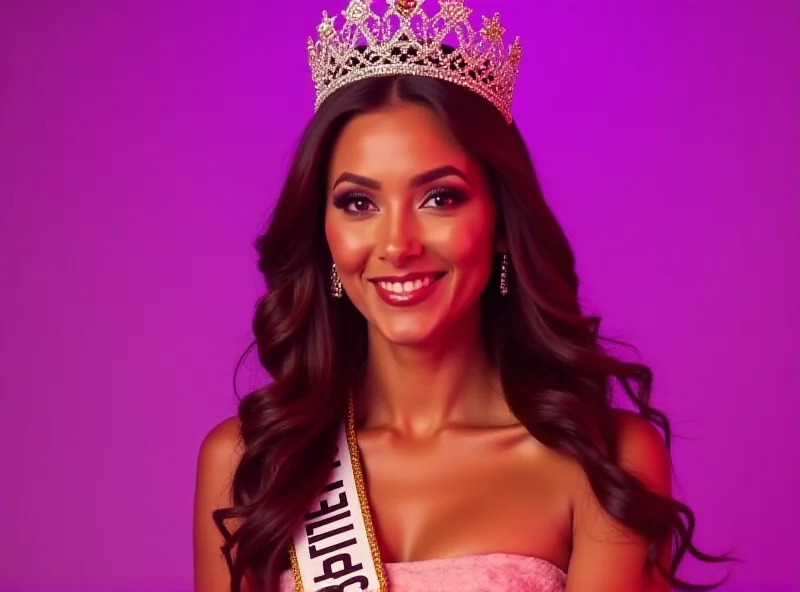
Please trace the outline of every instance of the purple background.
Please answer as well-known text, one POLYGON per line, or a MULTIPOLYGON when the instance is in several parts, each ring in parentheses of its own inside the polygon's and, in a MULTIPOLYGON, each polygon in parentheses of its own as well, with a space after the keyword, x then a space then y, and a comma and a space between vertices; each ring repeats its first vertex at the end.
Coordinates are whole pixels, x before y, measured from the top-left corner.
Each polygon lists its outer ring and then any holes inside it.
MULTIPOLYGON (((248 3, 5 0, 0 7, 0 512, 0 590, 175 591, 191 589, 191 512, 196 450, 211 425, 236 411, 231 385, 234 363, 249 341, 250 316, 261 286, 251 245, 276 196, 293 147, 314 103, 304 47, 323 10, 344 9, 340 0, 248 3)), ((546 194, 566 227, 577 253, 587 307, 604 315, 607 334, 633 341, 656 372, 655 402, 674 419, 677 493, 698 515, 697 543, 709 551, 733 548, 745 560, 727 590, 800 590, 800 463, 798 457, 800 285, 800 4, 794 0, 506 1, 472 3, 479 14, 497 9, 526 45, 514 111, 538 166, 546 194)), ((721 572, 687 564, 685 577, 718 576, 721 572)))

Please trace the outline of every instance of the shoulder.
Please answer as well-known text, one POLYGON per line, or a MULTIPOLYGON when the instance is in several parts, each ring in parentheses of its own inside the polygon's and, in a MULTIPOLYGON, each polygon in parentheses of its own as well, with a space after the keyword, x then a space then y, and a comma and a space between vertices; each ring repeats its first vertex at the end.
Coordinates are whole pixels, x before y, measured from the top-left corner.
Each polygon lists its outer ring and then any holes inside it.
MULTIPOLYGON (((634 412, 620 409, 612 409, 611 414, 612 427, 616 440, 616 455, 614 462, 620 468, 638 479, 651 491, 664 497, 671 497, 672 465, 670 453, 662 434, 651 422, 634 412)), ((576 464, 575 473, 577 480, 574 498, 576 502, 588 498, 595 499, 589 481, 589 477, 581 466, 576 464)))
MULTIPOLYGON (((220 550, 225 540, 214 519, 214 511, 232 506, 231 484, 243 450, 239 420, 234 417, 225 420, 212 428, 201 441, 198 455, 193 524, 195 588, 205 590, 223 590, 230 589, 230 581, 228 569, 224 558, 220 550)), ((226 523, 226 528, 233 530, 237 525, 226 523)))
POLYGON ((668 497, 671 489, 672 469, 670 454, 665 441, 661 433, 652 423, 635 413, 624 410, 613 410, 612 416, 617 437, 618 462, 620 467, 637 477, 653 492, 668 497))
POLYGON ((215 425, 204 437, 201 442, 199 454, 202 459, 213 460, 225 459, 232 455, 240 454, 242 449, 242 444, 240 424, 238 417, 230 417, 215 425))
MULTIPOLYGON (((606 475, 599 488, 616 511, 613 516, 600 503, 589 483, 588 475, 582 472, 582 479, 573 499, 573 544, 568 573, 567 590, 612 590, 619 592, 650 590, 665 590, 669 587, 658 578, 654 579, 646 569, 650 544, 640 533, 625 526, 618 518, 623 514, 631 521, 637 521, 641 518, 664 518, 652 515, 657 510, 632 499, 616 486, 610 475, 606 475)), ((616 465, 636 478, 650 491, 662 497, 670 497, 671 481, 671 464, 667 446, 658 429, 647 420, 632 412, 615 410, 611 413, 617 446, 616 465)), ((668 563, 669 546, 664 548, 664 563, 668 563)))
POLYGON ((225 504, 222 499, 228 500, 230 495, 230 486, 244 449, 240 429, 239 418, 233 417, 223 421, 212 428, 204 437, 199 448, 197 463, 197 496, 218 507, 225 504))
POLYGON ((239 462, 243 449, 239 418, 231 417, 214 426, 203 438, 198 453, 198 473, 201 475, 230 478, 239 462))

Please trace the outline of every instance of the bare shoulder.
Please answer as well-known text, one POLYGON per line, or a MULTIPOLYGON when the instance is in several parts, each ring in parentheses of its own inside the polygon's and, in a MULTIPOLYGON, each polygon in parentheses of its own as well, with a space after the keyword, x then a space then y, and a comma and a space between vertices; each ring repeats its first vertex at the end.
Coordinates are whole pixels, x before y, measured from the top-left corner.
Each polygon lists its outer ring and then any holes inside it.
POLYGON ((203 439, 199 448, 198 468, 217 469, 235 467, 239 460, 243 449, 241 435, 239 418, 231 416, 213 427, 203 439))
POLYGON ((671 488, 672 470, 671 457, 665 441, 661 433, 652 423, 635 413, 625 410, 614 410, 612 415, 614 422, 618 440, 618 461, 621 467, 640 479, 651 491, 664 496, 669 496, 671 488))
MULTIPOLYGON (((224 590, 230 588, 229 574, 221 548, 225 541, 212 515, 218 509, 232 507, 231 487, 233 476, 242 454, 243 448, 238 417, 233 417, 223 421, 211 429, 201 442, 198 455, 194 507, 194 566, 196 590, 224 590)), ((235 530, 235 525, 225 524, 231 530, 235 530)))
MULTIPOLYGON (((568 571, 567 591, 578 590, 598 590, 620 592, 662 591, 670 588, 659 576, 655 577, 645 569, 649 551, 648 542, 639 533, 628 528, 615 517, 621 512, 631 518, 639 518, 631 514, 633 507, 628 494, 618 489, 614 494, 616 512, 613 517, 600 503, 589 484, 588 476, 583 473, 580 487, 575 492, 573 511, 573 548, 568 571)), ((671 460, 665 441, 656 427, 644 418, 632 412, 616 410, 611 413, 617 440, 617 465, 635 477, 649 490, 663 497, 669 497, 671 488, 671 460)), ((664 547, 663 563, 668 564, 669 548, 664 547)), ((636 511, 646 515, 648 510, 639 505, 636 511)))
MULTIPOLYGON (((611 412, 612 427, 616 435, 617 451, 616 461, 621 468, 637 477, 652 491, 665 496, 669 495, 672 473, 672 463, 670 453, 662 434, 656 426, 638 414, 631 411, 614 408, 611 412)), ((570 458, 569 463, 573 477, 577 479, 577 494, 591 493, 588 487, 588 478, 582 466, 576 461, 570 458)), ((572 484, 576 483, 574 478, 572 484)))
POLYGON ((200 445, 197 462, 197 472, 195 498, 196 520, 210 519, 210 512, 223 507, 228 507, 232 504, 231 487, 233 476, 241 458, 243 448, 238 417, 231 417, 213 427, 203 439, 200 445))

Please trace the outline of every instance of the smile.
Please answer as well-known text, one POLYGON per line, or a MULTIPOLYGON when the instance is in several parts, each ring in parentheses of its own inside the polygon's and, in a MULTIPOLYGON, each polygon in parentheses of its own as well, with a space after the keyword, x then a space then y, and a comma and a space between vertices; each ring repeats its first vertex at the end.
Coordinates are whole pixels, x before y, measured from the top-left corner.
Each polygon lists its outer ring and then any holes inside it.
POLYGON ((384 302, 394 306, 408 306, 417 304, 428 298, 435 291, 438 281, 446 274, 439 272, 435 273, 424 273, 410 274, 405 276, 372 278, 370 282, 375 286, 378 294, 384 302))
POLYGON ((378 284, 382 289, 390 291, 397 294, 410 293, 430 285, 436 279, 432 277, 428 277, 412 281, 398 282, 378 282, 378 284))

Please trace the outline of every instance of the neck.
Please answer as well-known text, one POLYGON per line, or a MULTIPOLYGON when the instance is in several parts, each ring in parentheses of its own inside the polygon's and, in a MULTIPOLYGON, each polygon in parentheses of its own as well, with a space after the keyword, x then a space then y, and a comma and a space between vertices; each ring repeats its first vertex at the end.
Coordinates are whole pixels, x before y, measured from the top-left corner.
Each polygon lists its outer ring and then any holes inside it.
POLYGON ((481 425, 494 420, 505 423, 509 416, 501 390, 499 377, 482 344, 479 319, 450 331, 448 335, 424 344, 409 346, 390 343, 370 328, 368 358, 356 409, 366 428, 385 428, 401 435, 418 438, 430 437, 449 427, 460 425, 481 425))

